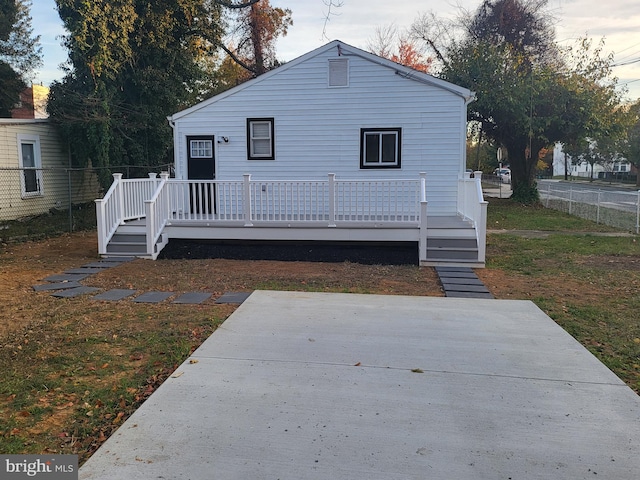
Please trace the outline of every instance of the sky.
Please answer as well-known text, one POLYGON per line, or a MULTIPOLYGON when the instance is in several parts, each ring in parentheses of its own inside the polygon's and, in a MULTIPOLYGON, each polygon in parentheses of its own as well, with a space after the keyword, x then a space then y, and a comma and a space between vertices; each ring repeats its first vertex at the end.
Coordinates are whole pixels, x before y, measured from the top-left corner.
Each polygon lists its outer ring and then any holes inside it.
MULTIPOLYGON (((341 4, 339 8, 331 7, 332 14, 326 22, 329 0, 270 0, 273 7, 291 8, 294 25, 289 30, 288 35, 277 42, 277 53, 280 60, 289 61, 329 42, 338 39, 350 45, 364 49, 375 34, 376 28, 393 24, 400 30, 409 27, 420 14, 433 11, 441 17, 454 17, 458 11, 458 5, 470 10, 475 10, 482 0, 333 0, 333 4, 341 4)), ((640 98, 640 2, 636 0, 548 0, 548 8, 556 19, 556 40, 563 45, 573 45, 578 38, 588 36, 596 43, 605 38, 605 53, 614 53, 614 74, 628 89, 627 99, 634 100, 640 98)), ((44 64, 33 82, 46 85, 63 77, 63 71, 58 67, 67 59, 67 52, 61 45, 60 36, 65 33, 55 7, 55 0, 32 0, 32 25, 36 34, 40 34, 44 58, 44 64)))

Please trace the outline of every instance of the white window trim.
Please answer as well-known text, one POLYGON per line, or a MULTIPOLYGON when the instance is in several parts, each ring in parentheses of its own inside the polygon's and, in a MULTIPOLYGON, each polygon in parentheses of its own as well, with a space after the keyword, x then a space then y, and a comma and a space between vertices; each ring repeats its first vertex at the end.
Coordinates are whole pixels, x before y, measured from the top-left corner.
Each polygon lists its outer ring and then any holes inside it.
POLYGON ((327 82, 329 88, 344 88, 349 87, 350 79, 350 67, 348 59, 343 57, 339 58, 328 59, 328 73, 327 82), (338 72, 345 76, 343 78, 337 77, 338 72), (339 66, 339 71, 335 68, 339 66))
POLYGON ((44 195, 42 165, 40 139, 38 135, 17 134, 17 145, 20 171, 21 193, 22 198, 40 197, 44 195), (22 145, 26 144, 33 145, 34 155, 34 167, 25 167, 24 164, 22 152, 22 145), (28 192, 27 193, 24 172, 28 169, 34 169, 36 174, 37 190, 28 192))
POLYGON ((275 123, 273 118, 249 118, 247 121, 247 136, 248 160, 274 160, 275 156, 274 123, 275 123), (254 140, 268 140, 269 144, 269 153, 263 154, 255 153, 254 140), (254 124, 263 123, 269 125, 269 135, 264 137, 258 137, 254 136, 254 124))
POLYGON ((189 152, 190 158, 204 158, 208 159, 213 158, 213 143, 211 140, 203 139, 191 139, 189 143, 189 152), (198 154, 194 155, 194 150, 193 146, 194 142, 198 144, 196 148, 197 153, 198 154))

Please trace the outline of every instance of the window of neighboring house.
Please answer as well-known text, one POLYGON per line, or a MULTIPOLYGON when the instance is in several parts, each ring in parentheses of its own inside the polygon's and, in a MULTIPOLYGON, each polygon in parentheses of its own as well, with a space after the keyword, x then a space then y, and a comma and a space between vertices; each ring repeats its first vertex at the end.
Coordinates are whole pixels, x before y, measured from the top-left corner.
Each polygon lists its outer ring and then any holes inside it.
POLYGON ((401 164, 401 128, 384 128, 382 129, 361 129, 360 164, 361 168, 400 168, 401 164))
POLYGON ((349 86, 349 66, 348 59, 344 58, 337 59, 329 59, 328 62, 329 68, 328 77, 328 81, 329 87, 345 87, 349 86))
POLYGON ((43 195, 42 167, 41 163, 40 142, 38 136, 24 135, 18 135, 18 142, 19 164, 21 171, 21 192, 23 198, 43 195))
POLYGON ((213 144, 212 140, 202 139, 195 140, 190 140, 190 158, 213 158, 213 144))
POLYGON ((247 119, 247 148, 248 159, 253 160, 272 160, 275 158, 274 153, 274 118, 256 118, 254 119, 247 119))
POLYGON ((627 165, 625 164, 620 164, 620 172, 626 172, 627 170, 627 165))

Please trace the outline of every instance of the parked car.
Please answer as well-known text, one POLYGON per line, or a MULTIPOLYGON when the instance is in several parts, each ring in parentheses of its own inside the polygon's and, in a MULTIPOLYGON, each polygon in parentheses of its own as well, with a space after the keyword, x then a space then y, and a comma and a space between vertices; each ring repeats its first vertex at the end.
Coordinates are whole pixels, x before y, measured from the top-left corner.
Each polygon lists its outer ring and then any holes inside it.
POLYGON ((511 182, 511 173, 510 169, 506 168, 498 168, 494 171, 494 175, 495 175, 499 178, 502 183, 506 183, 510 184, 511 182))

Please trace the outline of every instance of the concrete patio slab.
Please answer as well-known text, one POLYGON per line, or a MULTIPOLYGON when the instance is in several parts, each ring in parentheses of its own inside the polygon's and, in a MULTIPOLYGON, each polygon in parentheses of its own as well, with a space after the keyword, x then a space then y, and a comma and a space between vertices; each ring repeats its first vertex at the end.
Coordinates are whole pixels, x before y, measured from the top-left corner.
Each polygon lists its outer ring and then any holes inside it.
POLYGON ((196 292, 188 292, 181 295, 171 303, 178 304, 199 304, 205 301, 211 297, 212 293, 196 292))
POLYGON ((107 301, 118 301, 133 295, 138 290, 130 289, 112 289, 97 295, 93 297, 94 300, 107 301))
POLYGON ((390 479, 599 478, 636 479, 640 466, 640 398, 600 362, 531 302, 519 301, 259 291, 253 293, 217 331, 134 413, 80 469, 80 479, 163 478, 280 479, 390 479))

